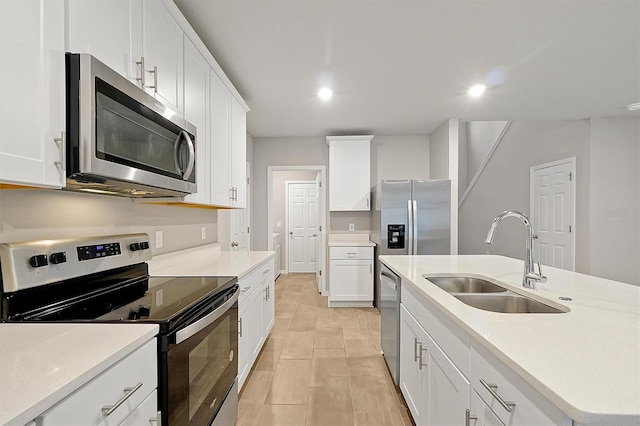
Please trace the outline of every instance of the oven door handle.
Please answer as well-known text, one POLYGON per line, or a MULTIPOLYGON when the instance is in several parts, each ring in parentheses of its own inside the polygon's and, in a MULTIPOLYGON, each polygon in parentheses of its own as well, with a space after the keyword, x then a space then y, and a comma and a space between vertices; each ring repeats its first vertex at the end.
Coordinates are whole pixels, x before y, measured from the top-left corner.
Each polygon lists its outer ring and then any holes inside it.
POLYGON ((214 322, 227 312, 230 307, 238 300, 239 294, 237 290, 232 297, 219 307, 209 314, 192 324, 176 332, 176 345, 188 339, 214 322))

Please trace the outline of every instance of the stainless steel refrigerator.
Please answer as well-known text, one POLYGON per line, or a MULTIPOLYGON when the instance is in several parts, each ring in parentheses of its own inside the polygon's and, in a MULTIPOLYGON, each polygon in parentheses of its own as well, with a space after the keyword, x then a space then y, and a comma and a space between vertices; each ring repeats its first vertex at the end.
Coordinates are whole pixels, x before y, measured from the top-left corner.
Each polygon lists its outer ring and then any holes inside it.
MULTIPOLYGON (((383 180, 374 188, 372 200, 374 208, 372 216, 372 239, 377 245, 377 255, 427 255, 450 254, 451 180, 383 180)), ((391 278, 391 271, 382 272, 381 263, 376 259, 374 297, 376 306, 381 311, 381 342, 383 355, 397 386, 399 379, 399 310, 401 286, 398 279, 391 278)))

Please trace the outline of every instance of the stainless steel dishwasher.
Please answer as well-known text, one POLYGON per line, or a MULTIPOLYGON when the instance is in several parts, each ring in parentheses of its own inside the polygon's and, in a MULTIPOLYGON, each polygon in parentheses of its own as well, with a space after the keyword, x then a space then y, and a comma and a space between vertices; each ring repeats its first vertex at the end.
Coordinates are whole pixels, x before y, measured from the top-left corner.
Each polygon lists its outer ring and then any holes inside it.
POLYGON ((399 386, 399 371, 400 367, 399 352, 399 331, 400 297, 401 281, 399 276, 383 264, 381 264, 380 275, 381 290, 380 295, 381 331, 381 345, 384 358, 390 371, 395 384, 399 386))

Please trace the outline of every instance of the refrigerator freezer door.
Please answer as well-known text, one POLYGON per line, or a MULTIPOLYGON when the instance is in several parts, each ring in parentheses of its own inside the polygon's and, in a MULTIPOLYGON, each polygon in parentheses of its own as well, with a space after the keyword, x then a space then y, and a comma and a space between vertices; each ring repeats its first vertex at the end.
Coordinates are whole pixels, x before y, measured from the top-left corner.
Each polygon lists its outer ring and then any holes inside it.
POLYGON ((451 203, 450 198, 451 180, 437 180, 435 181, 413 181, 413 196, 416 221, 415 225, 417 240, 415 246, 417 250, 412 254, 427 255, 450 254, 451 203))
POLYGON ((385 255, 390 254, 404 255, 409 254, 410 228, 408 202, 411 198, 411 181, 405 180, 403 181, 382 181, 380 184, 380 215, 381 227, 380 231, 381 245, 379 248, 379 254, 385 255), (404 238, 404 244, 396 244, 398 243, 390 240, 396 231, 404 233, 401 235, 394 236, 404 238))

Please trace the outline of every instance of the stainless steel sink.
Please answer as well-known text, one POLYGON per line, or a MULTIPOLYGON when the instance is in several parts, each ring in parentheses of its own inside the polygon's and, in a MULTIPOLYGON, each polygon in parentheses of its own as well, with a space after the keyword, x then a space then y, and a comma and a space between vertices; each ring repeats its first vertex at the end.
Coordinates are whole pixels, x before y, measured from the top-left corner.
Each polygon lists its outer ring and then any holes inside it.
POLYGON ((442 289, 450 293, 491 293, 504 292, 507 290, 500 286, 486 280, 480 278, 470 277, 438 276, 424 276, 426 279, 442 289))
POLYGON ((476 308, 494 312, 507 313, 564 313, 569 310, 563 310, 550 306, 529 298, 515 294, 510 293, 508 294, 455 294, 454 297, 468 305, 476 308))

